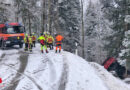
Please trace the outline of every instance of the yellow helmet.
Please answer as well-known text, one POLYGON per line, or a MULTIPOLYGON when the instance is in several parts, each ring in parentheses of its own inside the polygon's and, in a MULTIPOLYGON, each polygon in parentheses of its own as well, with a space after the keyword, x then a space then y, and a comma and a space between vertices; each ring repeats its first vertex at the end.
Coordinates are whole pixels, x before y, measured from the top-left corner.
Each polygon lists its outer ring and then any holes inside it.
POLYGON ((44 32, 44 35, 48 33, 46 32, 44 32))

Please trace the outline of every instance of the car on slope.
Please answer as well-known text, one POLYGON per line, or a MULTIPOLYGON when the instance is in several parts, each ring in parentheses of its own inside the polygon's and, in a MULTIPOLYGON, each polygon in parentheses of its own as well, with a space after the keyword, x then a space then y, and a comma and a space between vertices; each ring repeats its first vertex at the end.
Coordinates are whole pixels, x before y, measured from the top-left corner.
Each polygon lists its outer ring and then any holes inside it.
POLYGON ((130 72, 128 71, 127 71, 125 66, 120 65, 120 64, 117 60, 117 59, 113 57, 110 57, 108 58, 104 61, 102 65, 103 65, 105 69, 106 69, 110 72, 115 76, 120 77, 118 78, 124 79, 125 77, 126 72, 130 72))

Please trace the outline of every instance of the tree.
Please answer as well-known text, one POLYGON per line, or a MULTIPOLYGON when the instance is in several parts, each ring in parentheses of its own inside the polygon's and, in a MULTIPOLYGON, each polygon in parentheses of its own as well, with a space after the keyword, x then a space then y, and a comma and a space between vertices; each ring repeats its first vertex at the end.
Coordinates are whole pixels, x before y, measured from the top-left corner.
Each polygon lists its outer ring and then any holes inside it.
POLYGON ((85 58, 84 43, 85 41, 84 40, 84 10, 83 6, 84 8, 83 4, 83 0, 81 0, 81 14, 82 26, 81 25, 82 33, 82 57, 85 58))
POLYGON ((108 20, 105 16, 103 10, 102 11, 103 6, 102 3, 98 2, 100 1, 94 2, 92 2, 91 0, 88 2, 88 6, 86 10, 85 17, 85 44, 85 59, 89 61, 94 61, 101 64, 103 61, 104 60, 105 60, 107 53, 105 49, 104 51, 104 46, 106 42, 104 39, 104 38, 110 34, 111 34, 110 22, 108 20))
POLYGON ((76 48, 77 48, 75 43, 79 41, 79 34, 80 36, 79 30, 80 24, 79 20, 80 22, 80 16, 79 18, 80 14, 80 7, 79 9, 80 5, 79 0, 61 0, 63 1, 59 2, 59 15, 58 17, 60 18, 58 18, 60 29, 59 33, 60 31, 64 36, 65 37, 64 40, 64 50, 74 53, 76 48))
POLYGON ((121 52, 120 51, 119 56, 120 60, 125 60, 126 62, 126 67, 129 71, 130 69, 130 43, 129 45, 130 41, 129 43, 130 39, 130 26, 129 28, 130 23, 129 22, 125 22, 125 19, 128 15, 130 15, 130 9, 129 4, 130 6, 130 1, 129 0, 125 0, 124 4, 125 6, 124 7, 125 15, 126 17, 124 17, 124 38, 123 38, 121 52))
MULTIPOLYGON (((105 7, 103 8, 107 8, 107 10, 108 11, 112 11, 112 13, 106 12, 105 12, 106 16, 108 13, 109 17, 109 20, 114 24, 111 26, 113 30, 113 32, 110 36, 106 37, 106 40, 110 42, 105 46, 105 47, 108 52, 108 56, 111 56, 118 57, 122 47, 123 47, 122 42, 125 36, 125 32, 126 30, 125 26, 126 26, 124 21, 125 17, 125 15, 126 11, 125 13, 126 6, 125 8, 126 4, 126 0, 122 0, 118 1, 120 0, 115 0, 115 5, 113 5, 110 3, 107 4, 107 7, 103 6, 105 7)), ((104 9, 105 11, 106 9, 104 9)))

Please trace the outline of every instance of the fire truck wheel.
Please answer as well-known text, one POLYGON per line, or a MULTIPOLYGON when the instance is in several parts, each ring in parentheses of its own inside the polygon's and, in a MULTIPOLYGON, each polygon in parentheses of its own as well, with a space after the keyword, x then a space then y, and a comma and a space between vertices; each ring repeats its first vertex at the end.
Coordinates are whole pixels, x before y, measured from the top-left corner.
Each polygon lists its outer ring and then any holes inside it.
POLYGON ((2 48, 4 51, 6 44, 5 46, 5 41, 2 41, 1 49, 2 48))
POLYGON ((19 44, 19 47, 22 48, 23 48, 23 44, 19 44))
POLYGON ((2 41, 0 41, 0 48, 2 44, 2 41))

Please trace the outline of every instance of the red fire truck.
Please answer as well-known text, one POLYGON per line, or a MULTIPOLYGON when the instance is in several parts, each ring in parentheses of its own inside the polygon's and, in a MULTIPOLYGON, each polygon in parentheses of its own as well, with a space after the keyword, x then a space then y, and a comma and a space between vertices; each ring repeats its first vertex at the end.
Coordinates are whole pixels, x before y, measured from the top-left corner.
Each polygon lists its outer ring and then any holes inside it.
POLYGON ((20 49, 21 48, 23 47, 24 39, 24 30, 25 32, 24 26, 20 25, 22 24, 16 23, 6 23, 4 24, 0 24, 0 46, 3 50, 4 49, 9 46, 9 47, 15 45, 19 45, 20 49))

